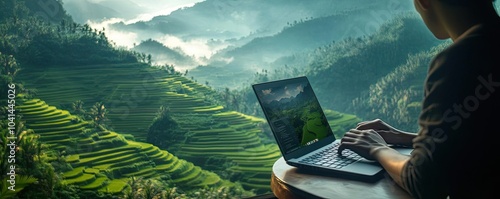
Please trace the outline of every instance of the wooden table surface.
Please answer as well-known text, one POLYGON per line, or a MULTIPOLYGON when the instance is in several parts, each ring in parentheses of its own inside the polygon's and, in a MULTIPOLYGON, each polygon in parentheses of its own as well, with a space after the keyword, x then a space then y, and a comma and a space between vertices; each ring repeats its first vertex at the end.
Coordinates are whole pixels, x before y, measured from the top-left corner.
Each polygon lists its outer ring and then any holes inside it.
POLYGON ((390 178, 386 173, 383 178, 375 182, 365 182, 323 175, 312 174, 301 172, 296 168, 288 165, 282 157, 274 163, 271 183, 271 187, 274 194, 278 199, 300 199, 327 198, 350 199, 355 199, 359 198, 366 199, 411 199, 411 197, 390 178))

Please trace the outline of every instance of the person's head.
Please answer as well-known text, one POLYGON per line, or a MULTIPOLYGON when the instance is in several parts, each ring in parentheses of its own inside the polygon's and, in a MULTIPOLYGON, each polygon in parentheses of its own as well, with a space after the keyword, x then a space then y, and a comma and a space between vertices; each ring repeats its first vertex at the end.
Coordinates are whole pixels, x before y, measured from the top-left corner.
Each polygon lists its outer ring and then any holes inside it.
POLYGON ((473 17, 481 15, 485 13, 485 11, 490 12, 494 8, 493 5, 494 0, 414 0, 415 7, 430 31, 439 39, 446 39, 451 37, 449 27, 451 23, 455 25, 458 23, 466 22, 464 17, 473 17))

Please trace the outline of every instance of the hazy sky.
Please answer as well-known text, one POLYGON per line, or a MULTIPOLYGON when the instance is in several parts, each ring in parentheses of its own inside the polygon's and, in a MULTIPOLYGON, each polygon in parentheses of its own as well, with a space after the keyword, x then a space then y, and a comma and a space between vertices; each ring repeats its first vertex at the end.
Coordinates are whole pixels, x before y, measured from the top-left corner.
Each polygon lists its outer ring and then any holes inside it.
MULTIPOLYGON (((89 21, 85 22, 95 28, 99 29, 106 28, 106 35, 119 46, 130 48, 135 44, 139 44, 143 40, 152 38, 172 48, 178 47, 184 50, 189 55, 193 55, 197 57, 208 57, 213 53, 214 49, 210 49, 206 44, 206 41, 201 40, 196 40, 184 41, 176 37, 169 35, 141 35, 131 32, 125 32, 118 30, 113 30, 109 25, 113 23, 122 22, 128 24, 140 21, 150 21, 153 17, 161 15, 167 15, 176 10, 185 7, 190 7, 197 3, 205 0, 126 0, 134 3, 141 7, 144 13, 134 16, 127 16, 127 18, 117 18, 105 19, 97 21, 89 21)), ((86 1, 99 4, 105 4, 109 6, 109 2, 113 2, 117 4, 122 2, 119 0, 75 0, 78 1, 86 1)), ((65 1, 76 1, 74 0, 62 0, 65 1)))
POLYGON ((284 98, 296 97, 298 94, 304 91, 304 87, 303 83, 297 83, 295 84, 291 84, 284 87, 280 87, 270 88, 266 90, 262 90, 259 94, 260 98, 266 103, 269 103, 275 100, 278 101, 284 98))
MULTIPOLYGON (((133 2, 143 7, 150 8, 152 11, 141 16, 148 20, 155 16, 160 15, 164 15, 183 7, 189 7, 194 5, 195 3, 205 1, 203 0, 130 0, 133 2)), ((140 19, 143 20, 145 19, 140 19)))
MULTIPOLYGON (((141 7, 146 8, 150 11, 139 16, 130 16, 130 18, 134 18, 134 21, 143 20, 149 20, 155 16, 162 15, 166 15, 173 11, 183 7, 189 7, 194 5, 195 3, 205 1, 203 0, 128 0, 140 6, 141 7)), ((118 2, 120 1, 106 0, 88 0, 86 1, 94 3, 111 2, 118 2)), ((65 0, 63 1, 69 1, 65 0)), ((80 0, 78 1, 84 1, 80 0)))

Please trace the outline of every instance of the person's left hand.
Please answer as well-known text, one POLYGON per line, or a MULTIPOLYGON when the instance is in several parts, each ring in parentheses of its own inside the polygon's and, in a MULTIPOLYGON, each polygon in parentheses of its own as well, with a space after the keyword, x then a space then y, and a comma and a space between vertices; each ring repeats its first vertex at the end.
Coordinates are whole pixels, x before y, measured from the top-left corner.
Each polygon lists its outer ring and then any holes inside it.
POLYGON ((352 129, 345 134, 341 141, 341 145, 339 146, 338 151, 339 155, 341 155, 343 150, 349 149, 363 157, 369 160, 375 160, 374 153, 378 150, 383 148, 387 148, 388 146, 384 139, 375 131, 370 129, 371 130, 362 130, 352 129))

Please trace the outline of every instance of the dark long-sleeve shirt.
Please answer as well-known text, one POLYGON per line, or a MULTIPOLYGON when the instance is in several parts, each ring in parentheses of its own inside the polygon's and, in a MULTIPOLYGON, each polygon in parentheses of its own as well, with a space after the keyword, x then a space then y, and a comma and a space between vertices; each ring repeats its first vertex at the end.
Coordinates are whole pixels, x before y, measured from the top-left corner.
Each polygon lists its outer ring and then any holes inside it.
POLYGON ((413 141, 414 150, 409 161, 404 167, 402 175, 404 187, 416 198, 430 199, 435 198, 491 198, 496 198, 500 193, 499 173, 500 165, 497 165, 500 155, 500 91, 500 24, 497 22, 488 24, 477 25, 471 28, 446 49, 435 57, 430 66, 425 84, 425 93, 422 110, 419 120, 420 128, 418 135, 413 141))

